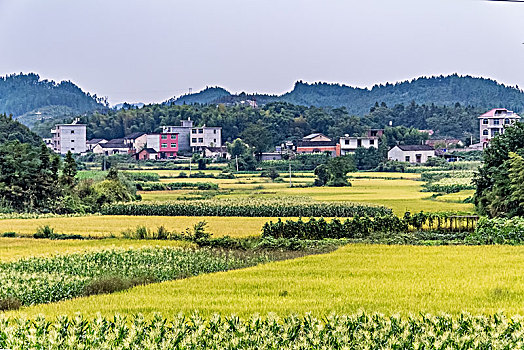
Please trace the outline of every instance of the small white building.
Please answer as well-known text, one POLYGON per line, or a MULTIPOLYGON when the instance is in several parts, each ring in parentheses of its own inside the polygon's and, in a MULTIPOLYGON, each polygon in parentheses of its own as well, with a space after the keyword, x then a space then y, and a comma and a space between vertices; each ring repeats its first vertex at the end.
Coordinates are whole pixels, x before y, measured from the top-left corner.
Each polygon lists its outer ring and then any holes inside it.
POLYGON ((93 153, 98 154, 109 156, 117 154, 130 154, 130 149, 129 145, 125 144, 123 138, 119 139, 115 139, 102 143, 97 144, 93 149, 93 153))
POLYGON ((379 137, 368 137, 370 136, 362 137, 351 137, 348 135, 344 135, 346 136, 340 138, 339 142, 340 146, 340 155, 342 156, 348 154, 355 153, 356 149, 361 147, 366 148, 378 148, 379 141, 379 137))
POLYGON ((146 147, 147 139, 147 134, 144 132, 135 132, 124 137, 124 144, 125 144, 130 148, 131 152, 131 153, 135 153, 146 147))
POLYGON ((87 151, 86 131, 86 124, 78 124, 78 118, 72 124, 57 124, 54 129, 51 130, 52 135, 52 145, 55 153, 66 154, 70 151, 75 154, 84 153, 87 151))
POLYGON ((428 159, 435 156, 435 149, 428 145, 397 145, 390 149, 388 153, 388 159, 398 161, 413 163, 426 163, 428 159))
POLYGON ((89 151, 93 151, 94 148, 99 144, 103 143, 107 143, 108 141, 109 140, 99 138, 95 138, 87 141, 87 150, 89 151))

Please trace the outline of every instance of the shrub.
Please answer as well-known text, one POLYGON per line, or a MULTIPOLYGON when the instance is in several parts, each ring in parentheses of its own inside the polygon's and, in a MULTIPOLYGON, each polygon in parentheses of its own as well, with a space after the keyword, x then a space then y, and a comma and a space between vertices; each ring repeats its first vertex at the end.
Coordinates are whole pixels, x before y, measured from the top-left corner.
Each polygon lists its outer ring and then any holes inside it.
POLYGON ((47 225, 43 226, 41 226, 37 228, 37 231, 33 236, 38 239, 45 238, 49 238, 55 235, 54 229, 47 225))
POLYGON ((524 218, 519 217, 515 217, 510 219, 502 218, 489 219, 485 218, 480 219, 478 224, 474 232, 467 236, 466 241, 472 244, 524 244, 524 218))
POLYGON ((14 232, 4 232, 2 235, 2 237, 7 237, 12 238, 16 237, 16 233, 14 232))
POLYGON ((0 299, 0 311, 4 311, 15 310, 19 309, 22 305, 21 301, 17 298, 13 297, 6 297, 2 299, 0 299))

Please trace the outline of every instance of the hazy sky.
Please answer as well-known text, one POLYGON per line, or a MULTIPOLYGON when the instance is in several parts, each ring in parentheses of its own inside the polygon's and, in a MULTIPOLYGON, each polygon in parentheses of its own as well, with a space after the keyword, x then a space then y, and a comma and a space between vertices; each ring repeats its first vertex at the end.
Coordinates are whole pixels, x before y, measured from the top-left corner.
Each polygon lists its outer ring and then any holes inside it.
POLYGON ((233 92, 283 93, 290 90, 296 80, 338 82, 355 86, 370 86, 376 83, 409 79, 417 76, 454 73, 490 77, 511 85, 524 85, 524 3, 505 3, 474 0, 151 0, 0 0, 0 75, 22 72, 35 72, 47 79, 73 81, 83 89, 109 98, 112 104, 124 101, 158 102, 187 92, 190 87, 196 92, 206 86, 220 85, 233 92))

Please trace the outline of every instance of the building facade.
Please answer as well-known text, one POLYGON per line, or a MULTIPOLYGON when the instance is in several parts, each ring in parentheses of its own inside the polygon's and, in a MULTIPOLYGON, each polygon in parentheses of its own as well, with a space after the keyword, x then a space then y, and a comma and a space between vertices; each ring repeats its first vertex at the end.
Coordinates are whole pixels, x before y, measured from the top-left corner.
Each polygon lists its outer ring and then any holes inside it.
POLYGON ((206 147, 222 147, 221 127, 210 127, 206 126, 198 127, 193 127, 193 120, 187 119, 189 120, 181 120, 181 126, 162 126, 162 133, 174 133, 178 134, 178 152, 190 152, 199 151, 206 147))
POLYGON ((77 154, 84 153, 87 151, 86 128, 86 124, 78 124, 76 119, 72 124, 57 124, 54 129, 51 130, 52 136, 52 148, 55 153, 64 154, 69 152, 77 154))
POLYGON ((515 113, 504 108, 497 108, 489 111, 482 115, 478 117, 480 122, 480 140, 484 147, 488 144, 491 139, 499 134, 504 134, 504 128, 512 125, 520 119, 520 116, 515 113))
POLYGON ((388 153, 388 159, 398 161, 412 163, 426 163, 428 159, 435 156, 435 149, 428 145, 397 145, 390 149, 388 153))
POLYGON ((155 150, 158 154, 158 159, 171 159, 176 158, 179 150, 179 135, 176 133, 160 133, 156 134, 148 134, 147 137, 146 147, 155 150))
POLYGON ((378 148, 379 141, 379 137, 351 137, 347 135, 340 138, 339 142, 340 146, 340 155, 343 156, 347 154, 350 154, 355 152, 357 148, 363 147, 364 148, 378 148))

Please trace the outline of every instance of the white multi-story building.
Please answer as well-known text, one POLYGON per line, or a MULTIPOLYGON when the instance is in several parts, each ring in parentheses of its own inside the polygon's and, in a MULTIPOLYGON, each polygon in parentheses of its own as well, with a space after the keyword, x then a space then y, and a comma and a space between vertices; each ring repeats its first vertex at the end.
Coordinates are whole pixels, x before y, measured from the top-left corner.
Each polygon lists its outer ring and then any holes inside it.
POLYGON ((520 116, 515 113, 504 108, 497 108, 491 110, 484 114, 478 117, 480 122, 480 141, 485 147, 491 139, 499 134, 504 134, 504 127, 510 126, 520 119, 520 116))
POLYGON ((355 152, 357 148, 377 148, 378 150, 379 138, 377 137, 351 137, 348 135, 344 135, 346 136, 340 138, 339 142, 340 146, 340 154, 341 156, 355 152))
POLYGON ((87 152, 86 137, 86 124, 78 124, 78 120, 76 120, 70 124, 57 124, 54 129, 51 130, 52 135, 52 147, 55 153, 65 154, 69 151, 77 154, 87 152))
POLYGON ((206 126, 198 127, 194 127, 191 119, 181 121, 182 126, 162 126, 162 133, 178 134, 178 151, 193 151, 201 150, 205 147, 222 147, 221 127, 210 127, 206 126))

